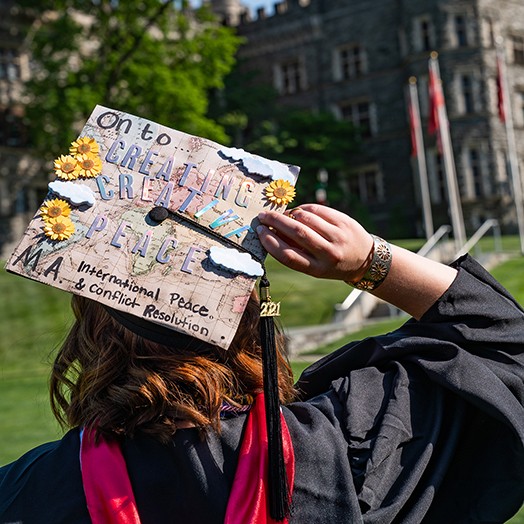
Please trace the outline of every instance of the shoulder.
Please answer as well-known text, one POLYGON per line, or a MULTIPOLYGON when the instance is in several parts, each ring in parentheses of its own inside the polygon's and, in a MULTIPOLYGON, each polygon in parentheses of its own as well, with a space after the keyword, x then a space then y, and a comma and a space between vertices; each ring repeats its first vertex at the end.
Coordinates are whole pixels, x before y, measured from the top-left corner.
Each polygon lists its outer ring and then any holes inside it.
POLYGON ((71 430, 61 440, 44 444, 30 451, 14 462, 0 468, 0 521, 18 521, 40 523, 46 522, 41 510, 43 506, 47 508, 45 513, 49 515, 56 511, 56 522, 66 522, 68 518, 79 518, 74 522, 82 522, 85 499, 83 493, 79 457, 79 439, 78 430, 71 430))
POLYGON ((0 485, 2 488, 0 492, 4 493, 8 486, 7 484, 11 478, 20 478, 31 473, 35 467, 38 467, 41 463, 49 454, 53 454, 60 445, 62 441, 53 441, 41 445, 29 451, 20 457, 19 459, 0 468, 0 485))

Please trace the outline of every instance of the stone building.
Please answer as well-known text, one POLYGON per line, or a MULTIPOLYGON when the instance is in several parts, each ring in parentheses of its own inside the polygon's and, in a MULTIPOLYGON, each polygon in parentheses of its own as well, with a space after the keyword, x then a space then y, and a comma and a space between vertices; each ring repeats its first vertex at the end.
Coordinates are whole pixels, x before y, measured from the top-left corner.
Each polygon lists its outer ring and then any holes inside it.
POLYGON ((32 156, 28 143, 27 129, 24 124, 24 100, 22 90, 23 84, 30 78, 30 58, 25 44, 27 32, 32 20, 12 1, 7 0, 0 3, 0 257, 5 257, 13 247, 12 243, 18 240, 38 205, 42 200, 46 192, 46 181, 42 175, 42 163, 32 156))
MULTIPOLYGON (((419 185, 411 150, 406 98, 406 86, 411 75, 417 76, 423 125, 426 130, 429 104, 427 90, 429 53, 438 50, 457 171, 458 183, 467 230, 469 234, 488 218, 498 218, 508 231, 515 230, 516 218, 507 167, 507 146, 505 129, 498 117, 496 77, 496 37, 504 38, 518 151, 521 162, 524 155, 524 3, 520 0, 424 0, 287 0, 275 4, 274 14, 268 15, 262 8, 252 17, 238 8, 242 4, 238 1, 212 2, 218 13, 228 19, 227 4, 240 14, 238 32, 247 39, 239 54, 249 68, 260 72, 259 78, 270 80, 279 93, 279 103, 285 106, 331 111, 340 118, 348 119, 360 128, 362 151, 345 173, 330 174, 330 183, 338 183, 347 195, 356 195, 373 216, 377 230, 388 236, 423 234, 419 185)), ((433 218, 436 226, 450 222, 442 163, 434 138, 425 132, 425 144, 433 218)))
MULTIPOLYGON (((260 8, 252 18, 240 0, 206 0, 227 24, 236 26, 246 42, 240 51, 240 59, 276 88, 283 106, 328 110, 358 126, 362 140, 362 152, 344 173, 330 173, 329 184, 337 184, 347 197, 357 197, 373 218, 376 230, 387 236, 423 234, 420 194, 414 160, 410 155, 410 140, 405 93, 408 77, 418 77, 419 95, 425 130, 429 105, 427 91, 429 51, 438 50, 449 117, 462 204, 467 229, 470 233, 487 218, 498 218, 507 231, 514 231, 516 223, 511 184, 508 176, 506 132, 497 114, 496 61, 495 39, 502 36, 505 43, 517 144, 521 165, 524 154, 524 2, 520 0, 357 0, 288 0, 277 2, 271 16, 260 8)), ((26 37, 31 21, 14 0, 0 1, 0 257, 8 252, 46 192, 47 175, 39 160, 31 156, 23 123, 24 109, 22 86, 31 73, 26 37)), ((434 224, 450 223, 442 163, 434 138, 424 133, 434 224)))

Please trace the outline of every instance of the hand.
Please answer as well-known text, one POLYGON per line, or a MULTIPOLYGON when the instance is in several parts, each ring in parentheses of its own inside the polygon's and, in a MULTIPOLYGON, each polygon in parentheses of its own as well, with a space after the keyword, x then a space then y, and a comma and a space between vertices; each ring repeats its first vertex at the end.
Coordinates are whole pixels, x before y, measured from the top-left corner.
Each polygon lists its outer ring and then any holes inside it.
POLYGON ((373 240, 369 233, 357 222, 348 216, 331 208, 314 204, 306 204, 283 214, 270 211, 260 213, 259 218, 261 225, 257 230, 262 245, 276 259, 292 269, 320 278, 337 279, 345 281, 358 281, 364 274, 371 261, 373 240))
MULTIPOLYGON (((313 204, 305 204, 284 215, 269 211, 260 214, 259 219, 262 225, 257 228, 260 240, 265 249, 279 261, 290 268, 316 277, 342 280, 348 282, 356 282, 362 278, 372 260, 373 239, 359 223, 342 213, 327 207, 313 204)), ((391 245, 393 255, 390 271, 382 284, 370 293, 402 309, 416 318, 420 318, 424 313, 450 286, 456 275, 455 269, 425 258, 397 246, 391 245)))

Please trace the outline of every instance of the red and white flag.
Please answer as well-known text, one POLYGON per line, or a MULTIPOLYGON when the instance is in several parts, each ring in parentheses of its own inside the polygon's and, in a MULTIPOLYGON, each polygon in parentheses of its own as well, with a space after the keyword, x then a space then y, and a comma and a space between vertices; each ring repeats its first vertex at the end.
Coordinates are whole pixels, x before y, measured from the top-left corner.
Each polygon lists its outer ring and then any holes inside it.
POLYGON ((407 104, 409 120, 411 143, 411 155, 417 159, 417 167, 420 183, 421 200, 423 211, 424 227, 428 240, 434 233, 429 189, 426 164, 424 143, 422 130, 418 97, 417 81, 415 77, 410 77, 407 92, 407 104))
POLYGON ((444 106, 445 103, 440 76, 438 68, 437 58, 430 57, 429 62, 429 80, 428 84, 429 90, 429 107, 428 132, 432 135, 439 132, 441 123, 440 120, 440 108, 444 106))
POLYGON ((498 114, 500 119, 502 123, 506 123, 506 115, 505 92, 504 88, 505 76, 504 74, 505 70, 504 58, 500 49, 497 53, 497 92, 498 114))
POLYGON ((420 128, 420 116, 415 105, 411 92, 412 89, 410 85, 410 90, 408 98, 408 109, 410 130, 411 146, 411 156, 416 157, 418 153, 417 140, 417 133, 420 128))
POLYGON ((437 135, 437 147, 439 152, 442 153, 442 126, 448 126, 447 115, 445 108, 445 102, 440 75, 438 63, 438 58, 432 54, 429 60, 429 79, 428 83, 429 95, 429 106, 428 133, 431 135, 437 135))
POLYGON ((428 124, 428 132, 431 134, 437 134, 437 143, 438 151, 442 156, 444 168, 446 176, 446 183, 451 216, 454 235, 458 246, 463 246, 466 238, 463 218, 452 145, 451 141, 449 120, 448 120, 445 102, 439 70, 438 57, 438 53, 432 52, 429 61, 429 90, 430 112, 428 124))

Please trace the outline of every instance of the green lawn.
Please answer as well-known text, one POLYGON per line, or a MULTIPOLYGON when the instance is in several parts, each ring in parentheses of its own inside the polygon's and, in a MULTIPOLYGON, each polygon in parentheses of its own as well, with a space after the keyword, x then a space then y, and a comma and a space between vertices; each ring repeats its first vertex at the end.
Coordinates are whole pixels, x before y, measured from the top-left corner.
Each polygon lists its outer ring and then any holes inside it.
POLYGON ((0 384, 0 465, 10 461, 37 444, 60 437, 60 433, 50 410, 47 389, 50 354, 63 338, 72 321, 69 305, 70 295, 44 285, 9 274, 2 269, 0 273, 0 384))
MULTIPOLYGON (((60 344, 72 321, 68 294, 7 273, 2 269, 0 275, 0 398, 0 464, 4 464, 16 458, 29 449, 43 442, 59 438, 61 433, 51 414, 48 401, 47 386, 49 362, 56 347, 60 344)), ((283 324, 289 326, 313 324, 329 321, 335 303, 343 301, 351 289, 338 282, 321 281, 289 271, 274 261, 269 261, 268 268, 273 296, 283 304, 283 324)), ((492 272, 515 296, 519 302, 524 303, 524 259, 519 257, 496 268, 492 272)), ((390 331, 399 325, 404 319, 396 319, 385 323, 371 325, 345 338, 344 342, 390 331)), ((293 363, 293 369, 296 376, 311 362, 311 355, 293 363)), ((317 354, 325 354, 340 346, 340 342, 318 349, 317 354)), ((512 520, 511 524, 524 524, 524 510, 512 520)), ((511 239, 504 244, 505 248, 518 250, 518 243, 511 239)), ((416 240, 411 244, 417 248, 416 240)), ((484 248, 489 251, 489 243, 484 248)))
POLYGON ((266 264, 267 272, 271 285, 271 293, 274 299, 281 302, 281 319, 284 326, 289 327, 295 326, 314 325, 329 322, 332 317, 334 304, 342 302, 352 290, 349 286, 334 280, 319 280, 303 274, 292 271, 273 259, 268 257, 266 264))

